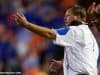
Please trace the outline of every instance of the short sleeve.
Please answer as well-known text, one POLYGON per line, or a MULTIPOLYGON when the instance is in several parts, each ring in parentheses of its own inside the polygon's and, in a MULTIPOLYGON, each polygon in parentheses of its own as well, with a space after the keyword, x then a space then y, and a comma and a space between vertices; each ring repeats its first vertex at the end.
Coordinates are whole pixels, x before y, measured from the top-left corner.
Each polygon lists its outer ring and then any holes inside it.
MULTIPOLYGON (((66 33, 62 32, 65 33, 63 35, 58 32, 58 30, 54 29, 52 29, 56 35, 56 39, 52 41, 54 42, 53 43, 57 45, 64 46, 64 47, 67 46, 71 46, 72 45, 74 41, 73 42, 73 37, 74 35, 72 30, 71 29, 67 29, 66 33)), ((61 28, 60 32, 63 31, 61 28)))

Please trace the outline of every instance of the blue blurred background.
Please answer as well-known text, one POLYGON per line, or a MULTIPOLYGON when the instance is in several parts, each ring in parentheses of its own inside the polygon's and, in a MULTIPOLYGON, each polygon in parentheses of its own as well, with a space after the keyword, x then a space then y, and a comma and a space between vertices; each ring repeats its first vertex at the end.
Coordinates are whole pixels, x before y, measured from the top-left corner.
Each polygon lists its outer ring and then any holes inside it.
MULTIPOLYGON (((90 4, 96 0, 57 0, 0 0, 0 72, 20 72, 24 74, 22 75, 49 75, 49 72, 48 67, 52 59, 60 60, 63 59, 63 52, 64 48, 59 46, 54 45, 50 40, 33 33, 26 29, 17 25, 16 24, 14 21, 14 15, 17 13, 24 13, 24 14, 28 20, 29 21, 38 25, 50 28, 59 28, 64 27, 64 14, 66 9, 71 6, 77 3, 81 5, 87 9, 90 4)), ((100 44, 100 35, 97 34, 96 36, 99 46, 100 44)), ((98 59, 98 71, 99 69, 99 64, 100 64, 98 59)), ((88 19, 90 19, 89 17, 88 19)), ((99 73, 98 75, 100 75, 99 73)), ((91 28, 91 25, 90 26, 91 28)))

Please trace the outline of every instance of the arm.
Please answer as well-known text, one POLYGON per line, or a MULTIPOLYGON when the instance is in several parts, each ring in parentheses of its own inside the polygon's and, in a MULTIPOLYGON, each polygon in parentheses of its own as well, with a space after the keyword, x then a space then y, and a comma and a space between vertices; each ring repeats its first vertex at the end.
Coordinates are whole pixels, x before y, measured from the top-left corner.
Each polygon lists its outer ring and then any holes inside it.
POLYGON ((39 26, 31 23, 27 21, 25 17, 22 15, 18 14, 17 13, 16 18, 17 23, 30 30, 33 32, 35 32, 35 33, 50 39, 56 39, 56 35, 51 29, 44 27, 39 26))

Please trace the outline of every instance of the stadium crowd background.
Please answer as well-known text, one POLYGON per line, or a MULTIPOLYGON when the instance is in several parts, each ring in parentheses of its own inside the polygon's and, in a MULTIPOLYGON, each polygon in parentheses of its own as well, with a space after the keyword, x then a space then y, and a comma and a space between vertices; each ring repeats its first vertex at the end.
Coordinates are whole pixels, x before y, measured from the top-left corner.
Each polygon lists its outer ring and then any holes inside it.
MULTIPOLYGON (((54 59, 58 60, 63 59, 63 47, 57 46, 52 44, 49 39, 46 39, 36 34, 31 32, 26 29, 19 26, 14 22, 14 15, 17 13, 24 13, 24 14, 29 21, 38 25, 39 25, 51 28, 59 28, 64 27, 64 18, 63 20, 64 14, 66 9, 76 3, 80 4, 81 5, 87 9, 92 2, 97 1, 95 0, 56 0, 0 0, 0 72, 22 72, 23 74, 24 75, 48 75, 49 71, 48 67, 52 59, 54 59)), ((100 45, 100 34, 99 34, 95 31, 98 44, 100 45)), ((91 28, 91 24, 89 21, 92 19, 88 18, 89 25, 91 28)), ((99 69, 100 61, 98 61, 98 71, 99 69)), ((98 75, 100 75, 99 73, 98 75)))

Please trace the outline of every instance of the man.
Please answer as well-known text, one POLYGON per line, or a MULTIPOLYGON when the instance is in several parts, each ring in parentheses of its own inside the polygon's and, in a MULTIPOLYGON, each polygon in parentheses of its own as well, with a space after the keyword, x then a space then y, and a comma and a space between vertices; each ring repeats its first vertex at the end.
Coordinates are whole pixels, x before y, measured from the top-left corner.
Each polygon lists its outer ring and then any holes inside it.
POLYGON ((87 12, 92 19, 94 24, 100 33, 100 3, 98 4, 97 4, 94 2, 93 2, 88 9, 88 11, 87 12))
POLYGON ((93 35, 88 26, 84 22, 86 18, 86 14, 85 9, 81 7, 76 5, 77 6, 74 6, 70 8, 66 11, 64 21, 65 19, 65 24, 70 26, 68 28, 66 27, 65 29, 61 29, 61 31, 63 32, 59 33, 59 30, 54 29, 50 29, 43 27, 38 26, 27 21, 25 17, 23 15, 17 14, 16 17, 17 23, 30 30, 40 35, 53 40, 54 43, 65 47, 64 55, 63 66, 64 71, 64 75, 97 75, 97 67, 98 51, 98 47, 95 39, 93 35))
MULTIPOLYGON (((91 23, 93 26, 91 28, 92 31, 95 36, 96 39, 100 49, 100 3, 94 3, 96 2, 92 3, 88 9, 88 13, 91 18, 92 22, 91 23)), ((98 65, 98 75, 100 75, 100 56, 99 54, 98 65)))

